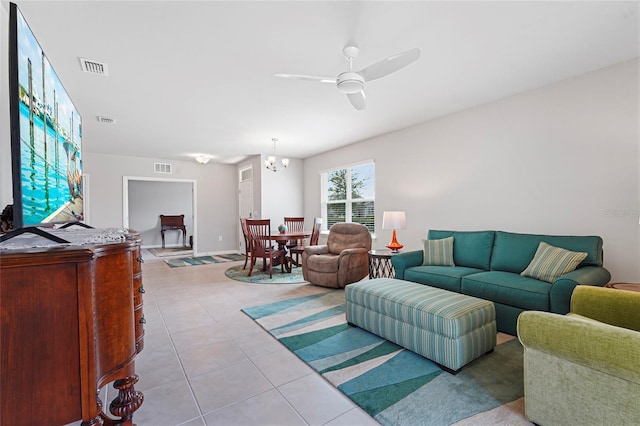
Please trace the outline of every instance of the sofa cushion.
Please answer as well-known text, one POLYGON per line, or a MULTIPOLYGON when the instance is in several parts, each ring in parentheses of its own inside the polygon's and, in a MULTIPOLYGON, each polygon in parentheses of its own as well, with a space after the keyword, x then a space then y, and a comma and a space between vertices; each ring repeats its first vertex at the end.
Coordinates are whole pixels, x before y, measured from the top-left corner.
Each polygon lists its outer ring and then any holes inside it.
POLYGON ((455 266, 453 256, 454 236, 442 239, 434 240, 422 240, 424 245, 423 254, 423 265, 455 266))
POLYGON ((454 237, 453 257, 455 265, 486 270, 489 270, 494 240, 495 231, 458 231, 436 230, 429 230, 428 235, 428 239, 433 240, 454 237))
MULTIPOLYGON (((597 236, 566 236, 523 234, 496 231, 491 258, 491 270, 513 272, 519 274, 526 269, 533 258, 541 241, 554 246, 577 252, 586 252, 587 256, 577 267, 589 265, 602 266, 602 239, 597 236)), ((455 256, 455 246, 454 249, 454 259, 457 263, 455 256)))
POLYGON ((484 271, 480 269, 456 266, 457 267, 443 266, 418 266, 412 267, 405 270, 404 280, 411 281, 451 291, 461 293, 461 278, 467 275, 484 271))
POLYGON ((581 263, 587 256, 587 252, 574 252, 550 245, 544 242, 540 242, 539 246, 531 262, 521 274, 523 276, 529 277, 552 283, 559 277, 576 269, 577 265, 581 263))
POLYGON ((518 274, 499 271, 490 271, 464 276, 461 282, 461 291, 465 294, 524 309, 535 310, 549 311, 549 293, 552 286, 545 282, 531 278, 521 276, 518 274))

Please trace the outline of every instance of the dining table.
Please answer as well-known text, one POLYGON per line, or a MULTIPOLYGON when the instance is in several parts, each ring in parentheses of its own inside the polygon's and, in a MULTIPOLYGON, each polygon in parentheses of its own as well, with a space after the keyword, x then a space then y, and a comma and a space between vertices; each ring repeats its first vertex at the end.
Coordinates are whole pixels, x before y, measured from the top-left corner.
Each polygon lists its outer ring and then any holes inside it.
MULTIPOLYGON (((292 240, 299 240, 311 237, 312 231, 301 230, 303 231, 287 231, 283 233, 279 232, 272 232, 269 236, 266 235, 261 238, 266 239, 270 239, 278 244, 278 250, 285 250, 285 268, 288 273, 290 273, 292 268, 292 260, 288 250, 287 249, 287 243, 292 240)), ((277 266, 281 263, 273 263, 273 266, 277 266)))

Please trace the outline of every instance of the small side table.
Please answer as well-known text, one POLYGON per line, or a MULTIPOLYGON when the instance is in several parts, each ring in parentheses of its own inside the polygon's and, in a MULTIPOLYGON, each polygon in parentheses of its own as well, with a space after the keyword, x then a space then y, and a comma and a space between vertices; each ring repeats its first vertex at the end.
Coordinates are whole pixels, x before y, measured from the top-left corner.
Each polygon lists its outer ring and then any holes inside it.
POLYGON ((395 278, 395 272, 391 262, 392 252, 389 250, 371 250, 368 252, 369 258, 369 278, 373 279, 376 278, 395 278))
POLYGON ((631 291, 640 292, 640 283, 609 283, 604 286, 607 288, 611 288, 615 289, 631 291))

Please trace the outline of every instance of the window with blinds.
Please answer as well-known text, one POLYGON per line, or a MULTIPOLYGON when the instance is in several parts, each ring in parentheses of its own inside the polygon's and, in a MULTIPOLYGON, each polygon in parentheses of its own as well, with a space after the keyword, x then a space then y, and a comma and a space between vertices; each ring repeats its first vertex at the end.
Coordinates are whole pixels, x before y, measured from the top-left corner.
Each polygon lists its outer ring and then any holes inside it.
POLYGON ((322 204, 324 220, 327 229, 337 222, 349 222, 360 223, 366 226, 371 233, 375 232, 375 163, 371 161, 347 167, 328 171, 322 173, 322 204))

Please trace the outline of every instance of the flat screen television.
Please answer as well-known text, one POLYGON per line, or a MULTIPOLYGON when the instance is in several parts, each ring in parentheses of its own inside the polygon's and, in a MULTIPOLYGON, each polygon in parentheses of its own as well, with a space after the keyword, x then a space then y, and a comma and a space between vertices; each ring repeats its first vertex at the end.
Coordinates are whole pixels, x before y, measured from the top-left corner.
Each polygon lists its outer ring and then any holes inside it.
POLYGON ((9 41, 9 84, 13 193, 13 227, 17 229, 48 224, 75 223, 83 220, 82 159, 82 119, 43 50, 17 6, 10 2, 9 41))

